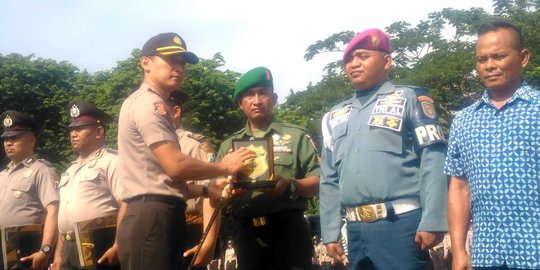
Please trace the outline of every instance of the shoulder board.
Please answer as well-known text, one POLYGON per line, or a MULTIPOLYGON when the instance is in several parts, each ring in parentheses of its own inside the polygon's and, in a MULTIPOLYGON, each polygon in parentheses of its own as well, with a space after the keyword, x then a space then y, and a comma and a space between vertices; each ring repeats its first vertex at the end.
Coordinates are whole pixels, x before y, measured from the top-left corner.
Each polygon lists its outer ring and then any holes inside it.
POLYGON ((191 138, 200 142, 206 141, 207 139, 204 135, 200 134, 193 133, 189 132, 188 134, 187 132, 187 137, 191 138))
POLYGON ((245 133, 245 127, 243 127, 243 128, 233 133, 226 138, 226 140, 234 138, 238 135, 243 134, 241 133, 245 133))
POLYGON ((282 123, 280 124, 284 127, 290 128, 299 129, 305 132, 308 130, 302 126, 296 124, 288 123, 282 123))
POLYGON ((429 91, 428 90, 427 88, 418 86, 408 85, 396 85, 396 89, 409 89, 415 93, 417 97, 420 96, 428 96, 429 91))
POLYGON ((118 155, 118 150, 114 149, 111 149, 107 148, 106 151, 112 154, 118 155))
POLYGON ((40 162, 50 167, 54 167, 54 165, 50 162, 44 159, 36 159, 36 161, 40 162))

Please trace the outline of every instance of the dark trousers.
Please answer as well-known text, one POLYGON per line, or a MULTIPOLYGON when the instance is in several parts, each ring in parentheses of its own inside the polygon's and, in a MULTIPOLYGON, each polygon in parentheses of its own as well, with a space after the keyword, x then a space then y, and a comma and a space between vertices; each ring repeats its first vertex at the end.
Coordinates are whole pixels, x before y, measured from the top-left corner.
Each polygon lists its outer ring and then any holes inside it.
POLYGON ((279 270, 303 269, 308 270, 311 268, 311 260, 313 249, 312 243, 307 224, 303 216, 302 211, 290 211, 276 214, 267 217, 267 224, 259 227, 254 226, 251 219, 245 219, 241 220, 239 229, 234 240, 235 250, 237 257, 239 270, 279 270))
POLYGON ((145 197, 134 200, 127 200, 128 204, 125 215, 118 229, 118 253, 121 264, 123 270, 151 269, 170 270, 176 269, 180 264, 182 260, 182 254, 185 230, 185 204, 178 198, 161 196, 155 197, 145 197), (164 197, 167 199, 160 199, 160 197, 164 197))
MULTIPOLYGON (((76 242, 75 238, 71 240, 64 240, 62 250, 61 252, 62 256, 62 260, 60 268, 62 270, 116 270, 120 269, 120 265, 106 265, 102 264, 84 267, 80 267, 79 256, 76 242)), ((95 259, 97 260, 104 254, 96 254, 97 258, 95 259)))
MULTIPOLYGON (((195 223, 193 224, 186 224, 185 244, 184 251, 185 251, 193 247, 198 245, 201 239, 203 231, 203 224, 201 223, 195 223)), ((189 256, 189 257, 183 259, 183 260, 179 269, 180 270, 187 270, 193 258, 193 256, 189 256)), ((203 267, 193 267, 192 270, 204 270, 207 268, 203 267)))
POLYGON ((347 226, 348 232, 348 240, 349 260, 351 264, 351 269, 358 270, 356 269, 368 270, 372 269, 391 270, 412 270, 425 269, 428 267, 429 255, 427 251, 421 251, 415 242, 416 231, 421 218, 421 209, 417 209, 397 216, 393 215, 386 219, 382 219, 371 223, 363 222, 348 222, 347 226))

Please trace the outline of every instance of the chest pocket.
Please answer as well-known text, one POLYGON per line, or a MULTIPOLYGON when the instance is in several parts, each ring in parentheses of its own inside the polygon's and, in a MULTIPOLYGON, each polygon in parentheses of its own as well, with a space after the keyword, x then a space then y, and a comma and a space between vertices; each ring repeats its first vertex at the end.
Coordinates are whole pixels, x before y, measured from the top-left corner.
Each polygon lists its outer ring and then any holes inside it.
POLYGON ((349 150, 350 145, 348 145, 345 141, 347 133, 348 126, 348 122, 347 122, 336 125, 332 131, 332 143, 334 147, 332 154, 332 159, 335 167, 339 167, 343 158, 345 157, 345 153, 349 150))
POLYGON ((11 186, 11 192, 10 196, 12 197, 15 204, 20 205, 25 205, 31 196, 30 194, 32 186, 32 181, 26 180, 21 180, 23 181, 18 181, 11 186))
POLYGON ((401 132, 405 132, 403 130, 400 132, 378 127, 368 127, 370 130, 369 135, 367 139, 367 149, 371 151, 386 152, 401 155, 403 152, 403 136, 401 132))
POLYGON ((99 169, 88 169, 82 172, 81 171, 81 175, 79 179, 80 182, 94 182, 97 184, 106 178, 104 177, 99 169))
POLYGON ((279 175, 285 178, 295 178, 295 173, 293 170, 293 162, 292 153, 284 152, 274 152, 274 173, 275 175, 279 175))

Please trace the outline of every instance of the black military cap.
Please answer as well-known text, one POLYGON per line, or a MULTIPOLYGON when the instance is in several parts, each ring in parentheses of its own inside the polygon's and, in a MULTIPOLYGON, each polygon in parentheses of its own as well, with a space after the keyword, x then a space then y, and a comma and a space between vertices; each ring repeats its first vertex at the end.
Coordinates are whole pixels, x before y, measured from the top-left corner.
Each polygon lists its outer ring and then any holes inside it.
POLYGON ((112 117, 104 112, 93 105, 87 102, 80 100, 72 100, 68 105, 68 112, 70 117, 71 124, 70 122, 69 127, 76 127, 88 125, 102 125, 110 122, 114 119, 112 117))
POLYGON ((183 39, 179 35, 175 33, 170 32, 168 33, 162 33, 152 37, 145 43, 142 49, 142 56, 154 56, 152 55, 166 56, 183 55, 184 62, 192 64, 198 63, 199 59, 194 53, 187 51, 187 46, 183 39))
POLYGON ((189 98, 189 97, 186 93, 176 90, 178 91, 173 91, 170 96, 168 101, 176 105, 182 106, 189 98))
POLYGON ((3 127, 4 127, 4 131, 0 137, 4 138, 16 136, 22 134, 26 132, 34 132, 38 130, 40 126, 33 118, 29 116, 13 110, 7 110, 0 115, 0 119, 2 119, 3 127))

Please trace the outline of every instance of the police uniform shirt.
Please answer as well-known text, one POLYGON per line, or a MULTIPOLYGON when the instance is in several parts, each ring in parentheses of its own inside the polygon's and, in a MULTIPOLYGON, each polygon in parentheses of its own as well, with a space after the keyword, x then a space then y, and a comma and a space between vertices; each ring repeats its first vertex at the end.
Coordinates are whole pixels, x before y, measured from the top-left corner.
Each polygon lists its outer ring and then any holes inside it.
MULTIPOLYGON (((273 140, 274 158, 274 174, 287 179, 298 179, 310 176, 319 176, 320 172, 320 168, 316 151, 309 136, 304 128, 293 124, 282 123, 273 118, 272 122, 264 132, 266 137, 270 136, 273 140)), ((262 192, 256 191, 252 191, 232 198, 233 215, 240 218, 266 216, 272 214, 283 212, 289 210, 304 210, 306 207, 306 198, 292 198, 285 194, 276 198, 262 192)), ((218 153, 218 160, 221 160, 225 154, 232 150, 232 140, 235 139, 254 137, 248 122, 245 128, 237 132, 223 142, 218 153)))
MULTIPOLYGON (((181 150, 181 152, 195 159, 209 162, 213 162, 215 159, 215 151, 213 147, 206 137, 202 135, 190 132, 180 128, 175 131, 176 132, 181 150)), ((186 214, 193 215, 202 216, 202 208, 203 198, 201 197, 191 199, 187 200, 186 214)), ((196 181, 190 180, 185 182, 188 184, 194 184, 203 185, 209 182, 209 180, 198 180, 196 181)))
POLYGON ((446 177, 442 172, 446 147, 443 133, 438 123, 438 118, 433 105, 433 100, 425 93, 420 95, 421 90, 407 87, 397 87, 387 80, 365 103, 361 104, 356 94, 351 98, 333 107, 322 119, 322 130, 324 142, 322 153, 320 189, 320 205, 322 237, 326 243, 338 240, 340 232, 341 206, 349 207, 390 201, 403 198, 417 198, 421 202, 422 212, 422 219, 418 227, 418 231, 447 231, 446 207, 447 185, 446 177))
POLYGON ((119 181, 122 188, 122 199, 128 199, 140 195, 149 194, 173 196, 182 198, 186 198, 186 185, 184 181, 174 181, 164 171, 149 147, 155 143, 167 141, 177 143, 173 118, 166 105, 165 101, 147 85, 143 83, 139 89, 133 93, 123 102, 119 117, 118 137, 119 163, 119 181))
POLYGON ((90 155, 83 164, 79 156, 72 164, 61 177, 59 185, 60 201, 58 220, 59 232, 66 233, 75 229, 75 223, 81 221, 106 216, 116 215, 118 211, 119 188, 116 168, 118 159, 116 154, 102 147, 90 155))
POLYGON ((31 156, 13 167, 13 162, 9 163, 6 169, 0 172, 0 227, 15 226, 29 224, 42 224, 47 213, 45 207, 51 203, 58 201, 58 194, 55 186, 58 176, 52 164, 44 160, 31 156))

